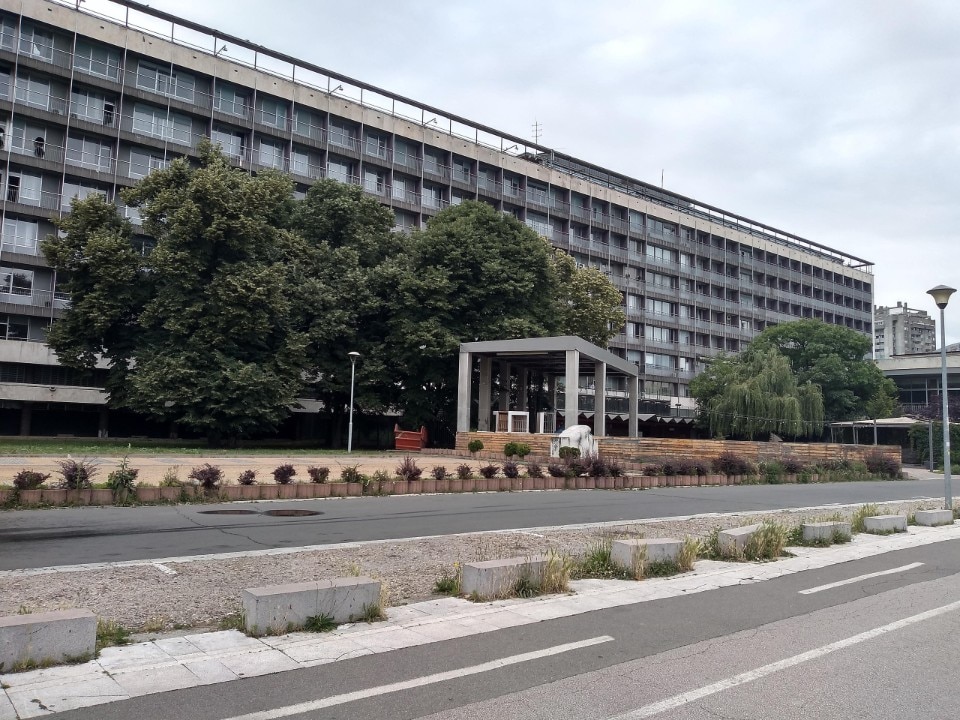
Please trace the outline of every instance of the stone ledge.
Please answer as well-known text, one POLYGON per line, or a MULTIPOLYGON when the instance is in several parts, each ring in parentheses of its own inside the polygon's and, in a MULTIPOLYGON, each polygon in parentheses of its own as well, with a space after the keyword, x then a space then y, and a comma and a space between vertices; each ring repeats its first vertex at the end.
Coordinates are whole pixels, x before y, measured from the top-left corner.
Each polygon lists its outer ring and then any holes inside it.
POLYGON ((280 633, 303 627, 308 618, 325 615, 338 623, 354 620, 362 616, 367 608, 380 604, 380 582, 367 577, 352 577, 301 583, 277 585, 244 589, 242 593, 242 603, 247 631, 253 634, 280 633))
POLYGON ((801 525, 804 542, 813 542, 823 540, 832 543, 836 534, 844 535, 848 538, 851 537, 851 524, 848 522, 816 522, 812 523, 804 523, 801 525))
POLYGON ((947 509, 933 509, 929 510, 918 510, 915 514, 916 524, 924 526, 929 526, 952 525, 954 521, 953 511, 947 509))
POLYGON ((884 515, 880 516, 864 517, 864 529, 869 533, 883 533, 906 532, 907 528, 907 519, 905 515, 884 515))
POLYGON ((754 535, 761 526, 759 523, 751 525, 720 531, 718 534, 719 548, 723 556, 737 556, 741 555, 754 535))
POLYGON ((617 565, 631 571, 635 569, 641 558, 641 554, 646 553, 642 560, 646 563, 676 562, 682 546, 682 541, 674 538, 661 538, 659 539, 642 539, 614 540, 611 546, 611 561, 617 565))
POLYGON ((527 577, 534 583, 540 582, 548 558, 541 556, 524 558, 513 558, 467 563, 462 566, 461 591, 465 594, 478 597, 480 599, 489 599, 506 597, 512 594, 513 587, 520 578, 527 577))
POLYGON ((96 651, 97 617, 87 609, 66 610, 0 617, 0 671, 9 671, 18 666, 29 664, 53 664, 92 658, 96 651))

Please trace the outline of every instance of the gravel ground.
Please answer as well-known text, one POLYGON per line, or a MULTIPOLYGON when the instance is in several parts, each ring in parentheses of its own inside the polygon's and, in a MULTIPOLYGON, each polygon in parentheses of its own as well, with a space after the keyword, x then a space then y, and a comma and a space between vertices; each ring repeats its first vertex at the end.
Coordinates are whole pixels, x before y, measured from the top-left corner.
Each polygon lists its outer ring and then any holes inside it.
MULTIPOLYGON (((172 576, 151 565, 119 567, 109 569, 19 576, 14 573, 0 575, 0 616, 26 611, 35 612, 76 607, 88 608, 102 618, 113 620, 130 629, 153 632, 175 629, 215 627, 225 616, 237 611, 242 588, 361 574, 384 581, 391 605, 400 605, 432 597, 434 580, 452 570, 454 563, 538 554, 551 550, 577 555, 602 537, 707 537, 715 527, 734 527, 770 519, 790 526, 834 514, 834 508, 817 511, 767 513, 634 523, 596 528, 548 530, 542 533, 503 531, 420 540, 383 542, 356 547, 217 561, 199 561, 166 564, 178 574, 172 576)), ((885 513, 911 513, 919 509, 940 507, 936 501, 885 504, 885 513)), ((848 516, 855 508, 838 510, 848 516)))

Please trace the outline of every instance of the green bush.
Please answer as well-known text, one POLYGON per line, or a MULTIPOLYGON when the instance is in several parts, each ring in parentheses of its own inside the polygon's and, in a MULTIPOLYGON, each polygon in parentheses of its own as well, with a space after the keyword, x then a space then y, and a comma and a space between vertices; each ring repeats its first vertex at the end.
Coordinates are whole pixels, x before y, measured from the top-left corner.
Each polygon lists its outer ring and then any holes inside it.
POLYGON ((85 459, 79 460, 70 459, 63 461, 58 461, 57 464, 59 468, 58 472, 62 478, 61 486, 67 489, 73 490, 90 488, 92 479, 96 476, 98 469, 96 465, 91 461, 85 459))
POLYGON ((563 460, 568 460, 575 459, 580 457, 580 449, 570 446, 564 446, 559 449, 559 458, 563 460))
POLYGON ((251 469, 247 469, 240 474, 238 478, 238 484, 247 486, 256 484, 256 471, 251 469))
POLYGON ((321 484, 326 483, 329 477, 330 471, 328 467, 309 466, 307 470, 308 475, 313 483, 321 484))
POLYGON ((471 454, 477 453, 484 448, 484 444, 480 439, 475 439, 468 442, 468 449, 471 454))
POLYGON ((467 480, 473 478, 473 471, 470 465, 466 464, 462 464, 458 466, 456 471, 458 479, 463 480, 467 480))
POLYGON ((31 490, 39 488, 44 482, 50 478, 51 475, 27 469, 22 469, 13 477, 13 486, 18 490, 31 490))
POLYGON ((294 466, 291 464, 283 464, 274 469, 272 472, 276 483, 281 484, 289 484, 292 480, 296 473, 294 466))
POLYGON ((723 452, 713 462, 713 466, 714 472, 728 476, 739 475, 755 475, 757 471, 754 465, 745 458, 732 452, 723 452))
POLYGON ((129 467, 129 461, 127 457, 123 457, 118 468, 108 474, 107 483, 107 487, 112 490, 115 496, 128 494, 134 491, 139 470, 129 467))
POLYGON ((193 468, 189 474, 188 478, 195 480, 206 490, 212 490, 217 488, 221 483, 223 479, 223 470, 219 467, 206 463, 202 466, 193 468))
POLYGON ((499 471, 499 466, 491 464, 478 468, 482 477, 489 479, 495 477, 499 471))

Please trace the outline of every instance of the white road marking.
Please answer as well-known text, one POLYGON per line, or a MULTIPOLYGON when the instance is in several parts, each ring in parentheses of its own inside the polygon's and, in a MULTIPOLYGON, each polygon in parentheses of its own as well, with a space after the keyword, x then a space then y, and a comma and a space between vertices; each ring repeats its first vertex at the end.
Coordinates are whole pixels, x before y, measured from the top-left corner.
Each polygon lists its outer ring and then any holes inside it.
POLYGON ((960 600, 937 608, 893 622, 785 659, 666 699, 611 718, 608 720, 639 720, 682 707, 690 703, 721 692, 759 679, 835 652, 950 612, 960 609, 960 600))
POLYGON ((599 636, 585 640, 564 644, 536 651, 510 656, 474 666, 443 672, 403 681, 283 707, 236 716, 224 720, 270 720, 297 715, 343 704, 413 688, 421 687, 463 677, 474 675, 529 661, 552 656, 612 641, 615 639, 610 636, 599 636))
POLYGON ((174 570, 159 562, 154 562, 153 565, 156 569, 165 574, 170 575, 178 575, 177 571, 174 570))
POLYGON ((854 583, 878 577, 907 571, 922 566, 923 562, 915 562, 903 566, 887 570, 870 573, 835 582, 799 591, 799 594, 808 595, 854 583))

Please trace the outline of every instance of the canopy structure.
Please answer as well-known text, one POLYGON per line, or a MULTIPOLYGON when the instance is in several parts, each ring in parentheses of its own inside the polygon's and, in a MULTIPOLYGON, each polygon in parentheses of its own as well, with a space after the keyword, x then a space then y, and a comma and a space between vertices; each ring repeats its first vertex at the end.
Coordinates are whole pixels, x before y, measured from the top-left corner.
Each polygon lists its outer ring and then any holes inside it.
POLYGON ((595 388, 594 435, 606 435, 606 380, 608 376, 625 376, 629 401, 628 410, 629 436, 638 436, 638 410, 639 368, 633 363, 574 335, 553 337, 464 343, 460 345, 457 423, 457 432, 469 432, 474 360, 479 360, 479 400, 478 431, 490 430, 491 414, 484 409, 492 406, 492 366, 495 361, 498 366, 500 392, 498 406, 501 412, 509 412, 511 377, 516 371, 519 396, 517 406, 526 410, 528 381, 531 372, 545 374, 549 387, 554 388, 557 376, 565 379, 564 406, 561 410, 567 425, 575 424, 579 414, 579 378, 583 375, 593 375, 595 388))

